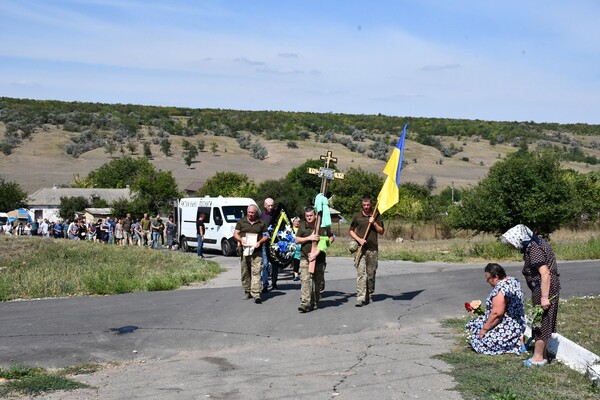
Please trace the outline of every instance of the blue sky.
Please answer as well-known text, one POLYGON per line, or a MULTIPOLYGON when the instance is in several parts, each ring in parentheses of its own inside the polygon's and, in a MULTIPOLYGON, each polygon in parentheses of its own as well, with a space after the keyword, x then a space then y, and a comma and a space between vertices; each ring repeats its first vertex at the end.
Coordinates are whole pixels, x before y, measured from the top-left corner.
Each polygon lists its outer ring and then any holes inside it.
POLYGON ((0 0, 0 96, 25 98, 229 109, 302 111, 515 121, 600 123, 600 2, 594 0, 498 1, 370 0, 293 1, 73 0, 0 0))

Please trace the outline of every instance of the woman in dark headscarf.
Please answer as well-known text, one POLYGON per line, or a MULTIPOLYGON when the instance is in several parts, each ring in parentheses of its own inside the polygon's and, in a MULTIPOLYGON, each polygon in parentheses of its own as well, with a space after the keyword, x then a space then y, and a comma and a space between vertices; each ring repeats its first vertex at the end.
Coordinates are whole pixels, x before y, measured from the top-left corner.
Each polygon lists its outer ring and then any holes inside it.
POLYGON ((544 311, 540 327, 533 327, 532 336, 535 341, 534 352, 533 356, 525 361, 525 366, 545 366, 548 361, 546 352, 548 341, 552 333, 556 331, 556 325, 559 299, 560 283, 558 269, 554 253, 548 242, 534 234, 527 226, 520 224, 510 229, 501 236, 501 242, 509 244, 523 253, 524 266, 522 271, 528 286, 532 292, 532 302, 534 306, 540 305, 544 311))

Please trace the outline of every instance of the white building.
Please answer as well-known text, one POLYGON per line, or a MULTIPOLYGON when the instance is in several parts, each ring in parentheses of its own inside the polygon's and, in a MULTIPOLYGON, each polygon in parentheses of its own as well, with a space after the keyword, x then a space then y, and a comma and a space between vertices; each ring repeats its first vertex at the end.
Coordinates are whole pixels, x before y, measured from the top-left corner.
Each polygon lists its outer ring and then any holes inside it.
POLYGON ((54 221, 59 218, 60 202, 61 197, 83 197, 89 200, 91 203, 93 196, 104 200, 110 205, 115 201, 121 199, 132 200, 132 195, 129 187, 122 189, 98 188, 60 188, 54 187, 52 188, 43 188, 30 195, 27 200, 29 209, 34 212, 36 221, 46 218, 50 221, 54 221))

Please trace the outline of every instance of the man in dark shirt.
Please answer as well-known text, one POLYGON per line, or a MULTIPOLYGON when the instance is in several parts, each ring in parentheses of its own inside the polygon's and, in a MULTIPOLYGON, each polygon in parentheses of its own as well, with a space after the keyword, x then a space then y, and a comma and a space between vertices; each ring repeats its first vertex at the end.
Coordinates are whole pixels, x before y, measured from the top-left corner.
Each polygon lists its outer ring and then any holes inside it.
POLYGON ((148 213, 144 213, 143 217, 140 221, 141 228, 143 233, 142 237, 143 241, 142 245, 147 246, 145 245, 150 246, 151 244, 150 226, 151 222, 148 213))
POLYGON ((202 248, 204 239, 205 231, 205 226, 204 221, 205 217, 205 213, 200 213, 200 214, 196 223, 197 243, 197 253, 198 257, 203 258, 204 258, 202 248))
POLYGON ((383 235, 384 231, 383 221, 380 214, 373 218, 373 212, 371 209, 371 199, 368 197, 364 197, 361 202, 362 211, 354 215, 349 230, 349 235, 359 244, 360 249, 355 256, 355 260, 354 264, 357 270, 357 301, 356 306, 361 307, 369 303, 370 299, 374 292, 376 271, 378 264, 378 235, 383 235))
POLYGON ((247 217, 243 218, 238 221, 234 230, 234 238, 238 243, 238 247, 243 248, 240 262, 241 270, 241 278, 244 291, 244 299, 254 298, 254 302, 258 304, 262 303, 261 295, 262 289, 261 279, 262 265, 262 245, 267 242, 269 238, 266 224, 258 217, 258 208, 255 204, 247 207, 247 217))
POLYGON ((315 233, 316 213, 314 207, 307 207, 305 210, 305 221, 301 221, 296 236, 296 243, 301 245, 300 275, 301 279, 301 303, 298 309, 302 314, 313 309, 317 309, 320 296, 320 292, 321 284, 324 279, 324 269, 326 262, 326 255, 324 251, 317 250, 313 252, 313 242, 318 242, 322 236, 328 238, 331 244, 334 240, 334 236, 329 226, 325 228, 321 227, 315 233), (314 273, 309 273, 309 262, 316 260, 314 273))
POLYGON ((127 213, 125 218, 122 220, 123 238, 123 243, 126 247, 133 244, 131 232, 131 226, 132 222, 131 214, 127 213))
MULTIPOLYGON (((267 241, 262 248, 262 261, 263 265, 262 274, 262 293, 267 293, 268 289, 268 284, 269 268, 271 268, 272 289, 277 289, 277 283, 278 267, 277 265, 273 265, 269 262, 267 253, 269 244, 267 241)), ((267 228, 268 228, 271 223, 272 218, 274 210, 274 200, 271 198, 266 198, 264 202, 264 208, 261 214, 261 218, 267 228)))

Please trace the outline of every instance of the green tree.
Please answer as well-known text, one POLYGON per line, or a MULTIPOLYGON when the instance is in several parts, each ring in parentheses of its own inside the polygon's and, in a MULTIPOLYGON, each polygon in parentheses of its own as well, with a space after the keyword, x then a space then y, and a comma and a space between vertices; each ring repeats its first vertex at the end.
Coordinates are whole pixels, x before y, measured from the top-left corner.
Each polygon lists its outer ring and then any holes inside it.
POLYGON ((198 151, 196 147, 192 144, 188 142, 187 141, 187 146, 185 147, 186 151, 184 153, 184 161, 188 168, 192 166, 191 165, 197 156, 198 155, 198 151))
POLYGON ((15 209, 24 207, 28 204, 26 203, 27 197, 27 193, 23 191, 18 183, 0 178, 0 210, 7 212, 15 209))
POLYGON ((297 190, 297 187, 284 178, 277 180, 267 180, 258 185, 256 192, 252 197, 258 202, 261 208, 263 200, 269 197, 274 199, 276 207, 282 205, 288 217, 299 216, 303 216, 303 211, 305 207, 311 205, 314 200, 314 198, 307 197, 304 192, 297 190))
POLYGON ((108 153, 111 159, 114 153, 117 149, 117 147, 114 141, 110 140, 108 140, 105 142, 104 149, 105 147, 105 152, 108 153))
POLYGON ((365 195, 372 198, 374 207, 377 201, 377 197, 380 191, 384 181, 383 177, 373 173, 365 171, 359 168, 350 168, 345 174, 345 179, 341 180, 335 179, 329 185, 330 190, 334 196, 333 203, 333 208, 341 212, 347 219, 360 210, 361 200, 365 195))
POLYGON ((170 155, 171 143, 167 138, 164 138, 161 142, 160 144, 161 152, 167 157, 170 155))
POLYGON ((171 206, 171 199, 181 196, 177 189, 177 183, 171 172, 158 170, 146 158, 134 159, 127 156, 114 160, 89 173, 87 177, 81 180, 91 187, 116 188, 123 188, 129 185, 134 195, 130 212, 134 212, 139 215, 144 212, 154 212, 169 210, 171 206))
MULTIPOLYGON (((427 221, 433 221, 436 227, 440 224, 445 225, 445 215, 448 207, 451 202, 451 195, 446 195, 446 190, 443 191, 443 196, 436 196, 432 195, 427 182, 423 185, 418 184, 411 182, 401 183, 399 190, 399 202, 385 213, 386 218, 391 219, 400 219, 410 224, 410 239, 414 239, 415 228, 427 221)), ((447 231, 446 237, 449 233, 449 228, 447 231)))
POLYGON ((574 197, 573 208, 577 210, 576 219, 574 222, 577 228, 580 228, 585 221, 597 221, 600 210, 600 174, 596 171, 585 174, 570 170, 565 173, 565 181, 572 187, 576 194, 574 197))
POLYGON ((144 157, 149 158, 149 159, 152 158, 152 153, 151 149, 150 144, 149 142, 145 142, 144 141, 143 146, 144 157))
POLYGON ((138 176, 150 174, 154 170, 154 166, 149 162, 147 158, 142 158, 136 159, 129 157, 121 157, 103 165, 99 168, 90 172, 84 180, 88 182, 89 187, 112 188, 124 188, 128 185, 133 186, 138 176))
POLYGON ((212 151, 213 155, 216 155, 217 152, 219 147, 217 143, 216 142, 212 142, 211 145, 211 153, 212 151))
POLYGON ((134 155, 137 150, 137 144, 133 142, 129 141, 126 146, 128 151, 129 151, 131 155, 134 155))
POLYGON ((109 203, 104 199, 97 195, 93 194, 90 199, 90 207, 99 208, 107 208, 109 207, 109 203))
POLYGON ((202 187, 198 190, 197 195, 200 196, 218 196, 220 195, 226 197, 250 197, 256 193, 257 186, 253 181, 249 179, 247 175, 233 172, 218 172, 212 177, 206 180, 202 187))
POLYGON ((82 196, 70 197, 64 197, 64 196, 60 198, 60 207, 59 214, 60 218, 65 219, 69 219, 71 220, 75 218, 75 213, 79 213, 83 212, 86 208, 91 207, 91 205, 88 199, 82 196))
POLYGON ((416 226, 420 225, 425 219, 428 209, 429 202, 428 202, 426 197, 419 196, 402 186, 400 188, 399 202, 388 211, 386 212, 386 216, 406 221, 410 223, 410 239, 413 240, 416 226))
POLYGON ((171 171, 153 170, 149 174, 139 175, 132 186, 134 193, 134 202, 136 206, 136 213, 140 210, 145 210, 152 213, 161 212, 165 213, 172 209, 172 200, 181 196, 177 189, 177 183, 175 179, 172 175, 171 171))
MULTIPOLYGON (((316 175, 307 173, 309 168, 318 169, 323 167, 324 165, 323 161, 310 159, 297 167, 291 169, 288 173, 285 178, 288 182, 294 186, 296 190, 301 191, 304 197, 312 199, 311 202, 320 190, 322 180, 316 175)), ((335 164, 333 163, 329 166, 335 170, 335 164)))
POLYGON ((128 212, 131 213, 133 218, 139 218, 143 214, 138 214, 133 212, 132 202, 125 198, 121 198, 114 201, 111 205, 112 216, 113 215, 117 217, 124 217, 128 212))
POLYGON ((452 227, 499 234, 519 223, 525 224, 537 233, 547 236, 564 224, 572 221, 579 211, 574 206, 576 193, 566 179, 565 171, 561 168, 557 157, 550 153, 531 153, 521 150, 492 166, 487 176, 473 188, 465 191, 462 195, 462 206, 450 206, 448 222, 452 227))

